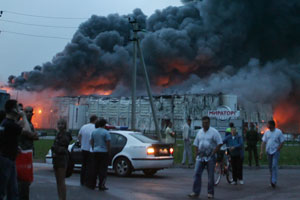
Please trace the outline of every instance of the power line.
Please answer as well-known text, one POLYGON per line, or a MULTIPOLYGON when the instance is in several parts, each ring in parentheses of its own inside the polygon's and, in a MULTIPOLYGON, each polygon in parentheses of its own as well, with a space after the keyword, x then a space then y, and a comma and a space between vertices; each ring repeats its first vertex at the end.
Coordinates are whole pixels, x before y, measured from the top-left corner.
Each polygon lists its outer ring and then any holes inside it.
POLYGON ((4 11, 0 11, 1 12, 4 14, 4 13, 8 13, 16 15, 19 15, 31 17, 44 18, 57 19, 72 20, 85 20, 89 18, 84 18, 68 17, 63 17, 47 16, 35 15, 23 13, 11 11, 5 10, 4 11))
POLYGON ((34 24, 19 22, 11 20, 3 20, 1 19, 0 21, 8 22, 11 23, 24 25, 33 26, 41 27, 54 28, 62 28, 71 29, 75 29, 79 27, 74 27, 58 26, 46 25, 38 24, 34 24))
POLYGON ((22 33, 10 31, 1 30, 0 33, 7 33, 19 35, 34 37, 45 38, 55 39, 70 40, 70 38, 61 37, 55 36, 50 36, 38 35, 32 34, 22 33))

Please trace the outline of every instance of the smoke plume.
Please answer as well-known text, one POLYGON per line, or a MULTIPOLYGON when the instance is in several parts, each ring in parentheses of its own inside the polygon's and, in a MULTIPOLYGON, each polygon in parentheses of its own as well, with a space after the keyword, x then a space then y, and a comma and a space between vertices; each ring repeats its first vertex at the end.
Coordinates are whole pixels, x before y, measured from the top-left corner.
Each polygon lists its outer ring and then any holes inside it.
MULTIPOLYGON (((23 73, 19 76, 9 76, 9 85, 14 88, 35 91, 40 91, 45 89, 64 90, 69 94, 121 94, 123 89, 130 87, 131 68, 133 64, 132 54, 131 29, 127 17, 134 17, 146 32, 140 33, 141 43, 152 86, 157 92, 161 92, 161 88, 168 88, 164 92, 177 91, 195 93, 219 92, 236 94, 247 104, 264 103, 275 104, 285 98, 293 97, 299 100, 300 73, 299 69, 300 57, 300 0, 242 0, 211 0, 195 1, 183 0, 183 7, 169 7, 163 10, 158 10, 147 18, 140 9, 134 10, 132 14, 125 16, 113 14, 106 17, 93 15, 90 19, 80 25, 72 40, 66 46, 63 51, 54 56, 53 60, 40 66, 36 66, 33 71, 23 73)), ((142 71, 138 70, 138 83, 143 82, 142 71)), ((138 89, 143 92, 143 86, 138 89)))

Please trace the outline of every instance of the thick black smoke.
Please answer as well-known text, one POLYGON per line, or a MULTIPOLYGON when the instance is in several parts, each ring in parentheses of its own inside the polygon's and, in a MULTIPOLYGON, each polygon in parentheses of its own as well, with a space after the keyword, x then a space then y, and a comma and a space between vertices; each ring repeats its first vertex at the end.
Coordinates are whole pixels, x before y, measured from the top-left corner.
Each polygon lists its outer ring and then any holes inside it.
MULTIPOLYGON (((214 0, 192 1, 184 0, 184 5, 180 7, 169 7, 161 11, 159 10, 147 18, 138 8, 130 16, 135 17, 142 27, 148 31, 140 34, 141 42, 152 85, 159 87, 166 87, 184 82, 192 83, 192 87, 186 83, 177 87, 192 92, 201 92, 202 88, 208 92, 218 92, 235 93, 250 102, 262 101, 268 103, 276 101, 276 98, 292 94, 296 94, 299 87, 300 39, 300 0, 294 0, 214 0)), ((8 78, 10 86, 20 89, 35 90, 42 90, 46 88, 63 89, 72 94, 80 94, 82 87, 89 89, 115 90, 117 92, 129 86, 132 61, 132 46, 130 28, 127 17, 115 14, 105 17, 93 16, 81 25, 71 41, 62 52, 57 54, 52 61, 36 67, 33 71, 24 73, 20 76, 8 78)), ((142 78, 142 74, 139 70, 140 82, 142 78)))

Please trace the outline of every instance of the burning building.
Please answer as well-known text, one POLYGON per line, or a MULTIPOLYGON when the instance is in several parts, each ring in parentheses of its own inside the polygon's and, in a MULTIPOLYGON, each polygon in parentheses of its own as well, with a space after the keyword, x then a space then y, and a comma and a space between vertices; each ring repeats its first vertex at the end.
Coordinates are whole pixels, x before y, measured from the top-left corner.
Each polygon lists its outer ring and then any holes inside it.
MULTIPOLYGON (((195 129, 199 129, 202 125, 201 118, 206 115, 211 115, 211 125, 218 128, 222 133, 228 126, 229 122, 234 122, 240 133, 244 122, 255 122, 258 124, 272 118, 272 109, 264 107, 258 112, 247 112, 241 108, 238 104, 236 95, 213 94, 187 94, 185 95, 158 95, 154 96, 154 102, 160 127, 160 130, 164 130, 166 121, 172 121, 174 130, 178 133, 181 133, 183 125, 188 117, 192 119, 192 125, 195 129), (225 112, 231 113, 235 112, 238 114, 226 116, 225 112), (221 114, 218 116, 213 116, 213 112, 221 114)), ((95 115, 106 119, 110 125, 121 126, 128 126, 130 129, 131 121, 131 98, 127 97, 115 97, 90 95, 90 96, 69 97, 71 96, 55 98, 54 109, 59 110, 59 117, 67 118, 69 128, 77 130, 84 124, 87 123, 90 116, 95 115)), ((141 96, 136 100, 136 114, 137 118, 136 127, 139 131, 150 133, 155 131, 154 123, 150 107, 149 98, 141 96)))

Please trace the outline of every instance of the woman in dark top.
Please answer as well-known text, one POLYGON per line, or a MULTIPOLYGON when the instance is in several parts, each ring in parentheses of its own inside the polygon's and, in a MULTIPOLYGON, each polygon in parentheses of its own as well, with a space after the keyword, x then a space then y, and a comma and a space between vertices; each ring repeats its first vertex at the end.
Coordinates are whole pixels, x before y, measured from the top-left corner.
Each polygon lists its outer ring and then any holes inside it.
POLYGON ((59 199, 60 200, 66 200, 66 185, 65 183, 66 171, 68 163, 69 155, 68 150, 68 146, 72 139, 71 133, 66 131, 67 125, 66 121, 64 119, 60 119, 57 123, 58 132, 55 138, 52 148, 53 166, 55 173, 57 188, 59 199))

